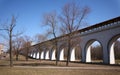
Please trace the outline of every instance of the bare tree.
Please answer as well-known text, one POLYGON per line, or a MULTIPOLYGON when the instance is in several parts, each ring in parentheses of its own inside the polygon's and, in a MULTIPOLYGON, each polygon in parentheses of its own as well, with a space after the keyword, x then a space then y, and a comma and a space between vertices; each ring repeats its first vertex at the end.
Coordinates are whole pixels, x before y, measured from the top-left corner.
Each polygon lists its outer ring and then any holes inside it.
POLYGON ((47 32, 53 35, 55 40, 53 43, 55 45, 56 51, 56 66, 58 63, 57 50, 58 50, 57 47, 57 33, 56 35, 57 29, 57 16, 56 12, 51 12, 44 15, 44 24, 50 27, 50 32, 47 32))
POLYGON ((68 3, 63 6, 62 11, 62 12, 59 18, 62 26, 61 26, 60 30, 61 29, 63 33, 64 31, 64 34, 68 34, 68 53, 67 62, 66 64, 67 66, 70 58, 70 52, 71 42, 70 44, 72 36, 72 32, 73 32, 79 29, 81 25, 82 22, 85 18, 89 12, 89 8, 87 7, 85 7, 83 8, 76 4, 77 3, 71 2, 73 3, 68 3))
POLYGON ((46 34, 44 35, 40 34, 36 34, 35 37, 35 39, 34 39, 36 43, 40 43, 46 41, 47 39, 47 35, 46 34))
POLYGON ((18 60, 19 53, 22 47, 24 39, 22 37, 18 37, 18 35, 13 41, 13 46, 16 57, 17 62, 18 60))
POLYGON ((41 43, 47 40, 47 34, 43 35, 42 34, 38 34, 36 35, 35 36, 35 41, 37 44, 36 49, 38 50, 39 54, 39 59, 41 60, 40 56, 41 52, 42 49, 41 44, 38 43, 41 43))
POLYGON ((25 36, 23 37, 24 39, 23 45, 24 51, 23 52, 26 57, 26 61, 28 61, 28 56, 30 49, 30 45, 31 47, 32 42, 31 38, 29 36, 25 36))
POLYGON ((91 58, 94 60, 102 60, 103 53, 102 55, 103 51, 102 53, 102 47, 99 45, 94 46, 90 47, 92 48, 91 51, 91 58))
POLYGON ((10 60, 10 67, 14 66, 13 65, 12 52, 12 40, 15 35, 13 35, 13 32, 15 28, 16 24, 16 19, 14 15, 13 15, 11 19, 11 20, 10 24, 3 24, 3 28, 1 29, 0 30, 5 30, 7 32, 9 41, 9 46, 10 60))

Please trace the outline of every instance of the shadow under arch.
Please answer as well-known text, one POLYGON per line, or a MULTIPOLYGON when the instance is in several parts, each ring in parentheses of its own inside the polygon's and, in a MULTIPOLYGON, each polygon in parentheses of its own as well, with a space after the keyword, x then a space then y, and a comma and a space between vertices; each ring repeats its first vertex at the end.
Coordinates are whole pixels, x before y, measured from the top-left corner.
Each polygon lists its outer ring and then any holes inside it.
MULTIPOLYGON (((102 46, 102 43, 99 40, 96 39, 92 39, 90 40, 85 44, 85 48, 84 49, 85 49, 85 60, 86 60, 86 62, 92 62, 92 56, 93 54, 96 53, 96 50, 97 48, 96 48, 94 53, 91 52, 92 49, 95 49, 92 47, 92 45, 94 42, 98 42, 100 46, 100 52, 101 52, 101 55, 97 52, 97 55, 96 56, 99 54, 99 56, 101 56, 102 59, 98 61, 94 61, 94 63, 99 63, 100 62, 101 63, 102 62, 103 63, 103 46, 102 46), (102 60, 102 61, 101 60, 102 60)), ((95 56, 94 57, 95 57, 95 56)), ((94 58, 95 59, 95 58, 94 58)), ((97 58, 96 59, 97 59, 97 58)))
POLYGON ((114 49, 117 39, 119 39, 120 38, 120 34, 118 34, 114 36, 109 40, 108 45, 109 58, 109 64, 115 64, 116 63, 115 60, 115 49, 114 49))

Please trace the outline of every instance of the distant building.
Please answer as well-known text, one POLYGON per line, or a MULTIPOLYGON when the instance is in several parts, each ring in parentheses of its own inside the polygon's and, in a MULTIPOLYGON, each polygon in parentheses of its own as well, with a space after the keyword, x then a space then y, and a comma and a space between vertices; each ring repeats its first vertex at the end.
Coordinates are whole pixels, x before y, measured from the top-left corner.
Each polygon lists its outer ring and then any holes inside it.
POLYGON ((3 53, 4 45, 0 43, 0 54, 2 54, 3 53))

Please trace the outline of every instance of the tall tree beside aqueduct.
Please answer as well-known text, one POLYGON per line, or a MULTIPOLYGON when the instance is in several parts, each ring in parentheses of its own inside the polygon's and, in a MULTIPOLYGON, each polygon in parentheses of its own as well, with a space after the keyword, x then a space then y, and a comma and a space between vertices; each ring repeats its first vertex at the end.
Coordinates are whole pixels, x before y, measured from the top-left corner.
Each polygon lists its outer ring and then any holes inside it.
POLYGON ((54 37, 55 41, 54 43, 56 50, 56 59, 57 57, 56 62, 56 66, 58 61, 57 52, 58 54, 57 49, 58 51, 57 46, 57 40, 58 42, 57 38, 57 34, 56 31, 58 30, 57 27, 61 27, 59 29, 62 34, 63 35, 68 34, 68 41, 67 39, 68 43, 68 49, 67 47, 68 51, 67 56, 67 62, 66 64, 67 66, 70 59, 70 51, 72 44, 73 46, 72 42, 74 41, 71 40, 73 35, 72 36, 72 32, 77 31, 80 27, 83 21, 89 12, 90 9, 87 7, 80 7, 77 3, 73 2, 69 3, 66 3, 62 8, 61 12, 59 16, 58 17, 56 12, 51 12, 44 15, 44 25, 48 25, 50 28, 50 32, 48 33, 52 33, 54 37), (57 25, 60 24, 59 26, 57 25))
POLYGON ((70 59, 70 51, 72 44, 72 40, 71 40, 73 36, 72 33, 73 32, 78 30, 79 28, 80 30, 80 27, 85 18, 89 12, 90 8, 86 7, 81 7, 78 5, 76 4, 78 3, 71 2, 73 3, 68 3, 63 6, 62 11, 62 12, 59 18, 62 26, 60 27, 62 28, 60 28, 63 33, 64 31, 64 34, 68 34, 68 41, 67 39, 68 43, 68 50, 67 61, 66 66, 68 66, 70 59))
POLYGON ((58 26, 57 21, 57 16, 56 12, 49 12, 51 13, 46 13, 44 16, 44 25, 46 25, 50 27, 50 31, 48 31, 48 34, 52 34, 54 37, 55 41, 51 43, 53 43, 53 47, 54 45, 56 49, 56 66, 58 63, 58 59, 57 55, 58 51, 57 53, 58 50, 57 47, 58 49, 57 44, 57 33, 56 35, 57 29, 57 24, 58 26))

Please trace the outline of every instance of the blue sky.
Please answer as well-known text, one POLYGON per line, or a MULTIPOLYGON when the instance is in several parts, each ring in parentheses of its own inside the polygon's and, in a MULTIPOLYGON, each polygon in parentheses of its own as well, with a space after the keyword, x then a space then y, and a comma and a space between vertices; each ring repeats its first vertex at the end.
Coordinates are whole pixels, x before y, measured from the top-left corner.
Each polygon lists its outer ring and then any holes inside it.
POLYGON ((61 8, 65 3, 73 1, 79 2, 81 5, 90 7, 91 11, 87 18, 86 19, 87 23, 90 25, 91 25, 107 20, 120 16, 120 0, 0 0, 0 24, 1 24, 7 21, 8 20, 10 20, 12 14, 16 15, 18 17, 17 20, 17 24, 16 29, 20 31, 24 31, 24 35, 27 35, 32 37, 37 34, 40 33, 40 34, 44 34, 46 30, 45 28, 41 27, 42 21, 42 15, 47 12, 49 12, 55 10, 58 12, 61 12, 61 8))

